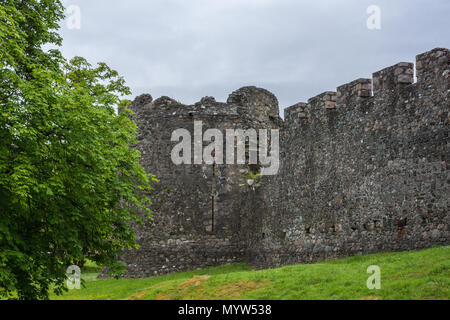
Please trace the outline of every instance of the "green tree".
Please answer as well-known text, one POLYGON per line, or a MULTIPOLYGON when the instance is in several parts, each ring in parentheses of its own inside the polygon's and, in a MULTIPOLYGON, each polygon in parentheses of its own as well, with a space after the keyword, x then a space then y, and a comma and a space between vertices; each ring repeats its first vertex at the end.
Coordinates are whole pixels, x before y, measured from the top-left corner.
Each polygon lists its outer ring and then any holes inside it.
POLYGON ((117 275, 124 270, 116 258, 123 248, 136 248, 135 235, 131 224, 142 223, 146 216, 150 217, 148 194, 154 177, 146 173, 139 163, 140 153, 132 146, 136 144, 136 124, 130 120, 129 113, 124 107, 128 102, 120 98, 131 93, 117 72, 102 62, 93 68, 85 59, 78 57, 66 62, 58 49, 43 49, 61 46, 61 38, 57 33, 58 25, 63 18, 63 7, 59 0, 0 0, 0 256, 0 296, 24 299, 48 299, 49 289, 62 294, 65 284, 67 267, 88 259, 110 268, 112 274, 117 275), (122 108, 124 112, 116 113, 117 108, 122 108))

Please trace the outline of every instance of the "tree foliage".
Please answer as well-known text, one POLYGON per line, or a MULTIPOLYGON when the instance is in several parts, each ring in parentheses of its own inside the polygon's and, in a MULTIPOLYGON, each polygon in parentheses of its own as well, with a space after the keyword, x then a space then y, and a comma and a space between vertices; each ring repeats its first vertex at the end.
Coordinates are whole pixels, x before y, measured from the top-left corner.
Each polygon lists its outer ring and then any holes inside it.
POLYGON ((46 299, 50 289, 60 294, 64 289, 67 267, 89 259, 107 267, 116 275, 122 270, 116 259, 122 248, 136 247, 135 236, 130 222, 142 223, 141 212, 149 214, 147 193, 154 178, 139 165, 139 152, 132 147, 136 142, 136 124, 131 121, 127 109, 117 115, 116 109, 125 106, 128 102, 120 98, 131 93, 121 77, 104 63, 92 66, 83 58, 78 57, 67 62, 58 49, 42 49, 51 45, 57 48, 62 42, 57 32, 58 25, 63 17, 63 7, 58 0, 0 0, 0 235, 0 296, 24 299, 46 299))

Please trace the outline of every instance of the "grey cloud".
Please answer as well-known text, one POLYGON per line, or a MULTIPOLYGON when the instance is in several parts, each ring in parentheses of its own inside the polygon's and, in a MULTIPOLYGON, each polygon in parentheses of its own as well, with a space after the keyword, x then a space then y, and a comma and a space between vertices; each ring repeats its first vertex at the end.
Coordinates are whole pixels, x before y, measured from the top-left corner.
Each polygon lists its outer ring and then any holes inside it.
POLYGON ((244 85, 257 85, 274 92, 280 100, 281 109, 360 77, 370 77, 373 72, 401 61, 414 61, 415 55, 436 47, 449 47, 448 31, 450 27, 448 17, 450 2, 446 0, 396 0, 305 1, 269 0, 154 0, 150 1, 126 0, 66 0, 67 5, 74 4, 80 6, 82 22, 81 30, 68 30, 63 24, 62 29, 64 40, 62 51, 68 57, 79 55, 86 57, 92 62, 105 61, 124 76, 134 95, 150 92, 154 97, 168 95, 186 103, 192 103, 207 95, 213 95, 219 100, 225 100, 230 92, 244 85), (367 7, 373 4, 380 6, 382 14, 382 29, 377 32, 366 29, 367 7))

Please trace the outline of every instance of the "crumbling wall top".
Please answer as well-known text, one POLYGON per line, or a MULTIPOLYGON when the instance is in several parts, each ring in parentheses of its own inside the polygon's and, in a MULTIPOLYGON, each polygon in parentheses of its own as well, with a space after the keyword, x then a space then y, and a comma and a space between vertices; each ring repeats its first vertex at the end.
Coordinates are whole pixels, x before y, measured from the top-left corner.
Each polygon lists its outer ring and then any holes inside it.
POLYGON ((252 86, 244 87, 230 94, 227 103, 244 107, 249 114, 253 117, 259 120, 273 119, 277 119, 279 116, 279 107, 278 100, 274 94, 265 89, 259 88, 252 86))

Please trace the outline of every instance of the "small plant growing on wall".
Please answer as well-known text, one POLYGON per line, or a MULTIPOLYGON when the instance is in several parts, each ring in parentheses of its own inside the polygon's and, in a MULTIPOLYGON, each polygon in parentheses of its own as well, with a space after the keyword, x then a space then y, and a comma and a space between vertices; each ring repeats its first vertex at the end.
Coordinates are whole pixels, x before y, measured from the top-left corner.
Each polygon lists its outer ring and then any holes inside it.
POLYGON ((256 188, 261 186, 261 182, 262 174, 260 173, 255 173, 251 171, 249 171, 249 172, 247 175, 247 185, 253 188, 256 188))

